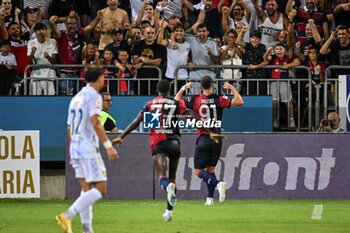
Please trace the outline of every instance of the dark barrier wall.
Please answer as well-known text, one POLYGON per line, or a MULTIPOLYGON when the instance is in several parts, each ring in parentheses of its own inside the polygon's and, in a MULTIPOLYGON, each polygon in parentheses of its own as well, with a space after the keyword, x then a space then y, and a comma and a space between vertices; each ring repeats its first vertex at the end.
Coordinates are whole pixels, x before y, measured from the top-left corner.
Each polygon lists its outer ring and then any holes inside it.
MULTIPOLYGON (((65 145, 66 125, 69 101, 72 97, 54 96, 48 97, 40 96, 20 97, 15 96, 11 97, 0 97, 0 129, 7 130, 40 130, 40 147, 41 161, 63 161, 65 153, 65 145)), ((272 128, 272 100, 271 96, 250 96, 244 98, 245 106, 225 110, 222 128, 227 132, 240 132, 244 131, 265 132, 271 132, 272 128)), ((110 111, 111 115, 115 117, 119 128, 124 129, 137 114, 148 99, 153 97, 134 97, 126 96, 124 97, 113 97, 113 105, 110 111)))
MULTIPOLYGON (((228 139, 224 141, 221 158, 216 169, 216 175, 228 183, 227 199, 248 199, 271 198, 294 199, 329 198, 350 198, 350 155, 349 134, 228 134, 228 139)), ((120 160, 111 162, 105 160, 108 173, 108 198, 119 199, 140 199, 165 198, 165 194, 159 187, 157 177, 153 177, 152 161, 148 141, 148 135, 129 135, 119 149, 120 160)), ((178 199, 206 199, 206 185, 194 175, 193 162, 193 155, 195 144, 195 135, 183 135, 181 142, 182 152, 177 174, 178 199)), ((66 176, 66 198, 76 198, 80 193, 78 183, 75 179, 72 168, 67 163, 66 176)))

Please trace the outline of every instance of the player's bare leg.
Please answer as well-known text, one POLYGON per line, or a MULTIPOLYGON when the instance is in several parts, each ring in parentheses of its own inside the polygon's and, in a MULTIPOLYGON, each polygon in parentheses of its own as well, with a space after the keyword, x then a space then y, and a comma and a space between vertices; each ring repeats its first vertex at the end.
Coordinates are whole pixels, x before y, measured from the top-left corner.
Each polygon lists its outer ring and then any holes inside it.
POLYGON ((169 163, 168 159, 165 154, 158 154, 153 156, 154 164, 155 169, 158 175, 160 185, 163 190, 167 191, 167 208, 164 214, 163 215, 163 219, 166 221, 171 221, 172 217, 172 213, 173 207, 176 203, 176 198, 175 191, 176 187, 174 182, 170 182, 169 178, 167 177, 168 167, 168 163, 169 163))

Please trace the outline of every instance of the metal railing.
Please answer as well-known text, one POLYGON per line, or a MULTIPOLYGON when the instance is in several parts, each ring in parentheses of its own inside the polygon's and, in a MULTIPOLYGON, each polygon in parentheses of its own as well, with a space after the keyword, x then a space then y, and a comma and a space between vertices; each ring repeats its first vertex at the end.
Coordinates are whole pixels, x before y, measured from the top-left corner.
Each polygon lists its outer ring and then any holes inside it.
MULTIPOLYGON (((23 81, 24 87, 24 95, 29 95, 28 87, 29 81, 52 81, 55 82, 55 95, 60 95, 59 89, 60 85, 58 84, 61 82, 67 82, 67 86, 66 93, 71 95, 70 91, 68 90, 69 86, 69 81, 74 81, 76 86, 76 90, 79 90, 79 87, 84 85, 83 83, 79 83, 84 81, 84 78, 79 76, 79 78, 67 78, 55 77, 50 78, 36 77, 32 77, 28 76, 29 70, 32 69, 49 68, 57 70, 62 68, 69 69, 74 68, 77 73, 86 66, 82 65, 54 64, 32 64, 34 65, 29 65, 25 68, 23 81)), ((159 81, 162 77, 162 70, 157 66, 144 65, 142 68, 147 69, 156 69, 158 73, 158 78, 146 78, 138 79, 136 74, 136 77, 130 79, 110 78, 106 78, 107 86, 107 91, 109 91, 109 82, 118 82, 119 85, 121 81, 126 81, 129 88, 131 82, 137 83, 137 92, 135 89, 135 94, 139 94, 141 91, 141 87, 140 82, 147 82, 147 92, 149 96, 153 90, 151 90, 151 81, 159 81)), ((116 66, 112 65, 104 65, 103 68, 116 68, 116 66)), ((118 87, 117 94, 120 94, 120 91, 118 87)), ((46 88, 48 91, 48 82, 46 84, 46 88)), ((128 87, 128 94, 130 94, 130 90, 128 87)))
MULTIPOLYGON (((251 82, 257 83, 257 94, 259 94, 259 87, 263 82, 267 83, 267 94, 270 94, 270 83, 275 82, 279 84, 282 82, 288 82, 288 84, 296 83, 297 93, 297 118, 298 120, 296 128, 298 130, 304 129, 301 126, 302 122, 301 121, 304 116, 302 118, 301 103, 301 96, 300 94, 302 90, 302 84, 303 82, 308 84, 308 100, 307 104, 308 114, 308 125, 306 129, 311 132, 312 128, 312 86, 311 73, 310 69, 306 66, 297 66, 292 69, 299 70, 305 70, 307 74, 307 78, 299 78, 277 79, 273 79, 269 78, 263 79, 258 78, 254 79, 248 79, 244 78, 231 80, 227 79, 217 78, 214 80, 219 87, 220 82, 227 81, 237 83, 246 83, 247 90, 249 90, 249 86, 251 82)), ((216 70, 230 69, 234 70, 241 69, 250 69, 250 66, 246 65, 200 65, 193 67, 193 70, 204 69, 213 71, 216 70)), ((174 72, 174 79, 173 83, 174 89, 174 95, 179 88, 178 85, 178 81, 184 81, 183 79, 178 79, 178 71, 181 69, 185 69, 189 70, 189 67, 187 65, 183 65, 177 67, 174 72)), ((282 66, 268 65, 261 69, 282 69, 282 66)), ((280 99, 278 94, 277 105, 277 116, 279 119, 280 99)), ((200 82, 200 80, 188 78, 185 81, 200 82)), ((316 110, 315 119, 319 118, 319 114, 316 110)), ((277 85, 277 93, 279 93, 279 89, 280 85, 277 85)), ((316 94, 316 98, 320 98, 320 96, 316 94)), ((319 102, 319 99, 314 102, 319 102)))

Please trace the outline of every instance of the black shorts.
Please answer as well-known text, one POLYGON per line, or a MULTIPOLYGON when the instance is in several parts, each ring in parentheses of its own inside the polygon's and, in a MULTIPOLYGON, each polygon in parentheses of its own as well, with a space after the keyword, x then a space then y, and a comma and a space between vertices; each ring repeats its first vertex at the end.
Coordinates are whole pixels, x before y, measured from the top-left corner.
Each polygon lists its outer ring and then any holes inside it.
POLYGON ((219 140, 219 144, 212 140, 209 135, 203 134, 196 140, 196 146, 194 158, 194 165, 195 169, 203 169, 207 167, 215 167, 220 157, 222 145, 222 140, 219 140))
POLYGON ((181 154, 180 141, 176 139, 168 139, 168 140, 160 142, 157 144, 152 152, 152 156, 156 155, 157 154, 164 154, 171 160, 178 160, 181 154))

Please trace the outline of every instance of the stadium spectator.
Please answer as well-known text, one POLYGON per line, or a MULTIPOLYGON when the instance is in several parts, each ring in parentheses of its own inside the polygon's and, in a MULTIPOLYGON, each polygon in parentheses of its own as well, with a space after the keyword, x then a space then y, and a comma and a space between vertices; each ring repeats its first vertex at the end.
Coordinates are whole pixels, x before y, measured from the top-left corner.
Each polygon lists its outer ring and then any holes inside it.
POLYGON ((146 21, 150 22, 151 26, 155 26, 155 22, 154 9, 151 3, 145 1, 139 12, 138 16, 135 22, 135 25, 140 25, 142 21, 146 21))
MULTIPOLYGON (((167 192, 167 208, 162 218, 166 221, 172 221, 173 209, 177 201, 176 196, 176 172, 181 153, 180 144, 180 132, 177 124, 176 128, 170 122, 170 126, 163 125, 164 121, 160 121, 161 125, 159 129, 151 128, 150 131, 150 141, 154 167, 159 178, 159 183, 162 189, 167 192)), ((148 101, 138 115, 130 124, 120 136, 113 140, 113 143, 122 143, 123 139, 137 127, 144 119, 144 112, 151 112, 152 115, 157 114, 161 115, 160 118, 166 117, 172 122, 176 122, 177 118, 177 114, 183 115, 189 112, 183 102, 176 101, 169 97, 170 83, 166 80, 162 80, 157 83, 158 96, 152 100, 148 101)))
POLYGON ((262 34, 261 42, 267 47, 275 46, 277 37, 280 31, 284 29, 287 30, 288 25, 288 21, 286 17, 281 12, 277 11, 278 5, 276 0, 268 0, 265 5, 266 11, 263 10, 259 4, 258 0, 251 0, 255 8, 258 19, 258 27, 262 34))
POLYGON ((1 96, 5 95, 5 96, 9 95, 10 90, 15 79, 16 73, 16 67, 17 65, 15 56, 10 52, 11 47, 10 46, 10 41, 8 40, 0 40, 1 51, 0 58, 0 71, 1 75, 0 82, 0 94, 1 96))
POLYGON ((340 127, 340 122, 341 120, 336 112, 330 112, 327 117, 327 119, 322 119, 317 130, 317 132, 332 133, 344 133, 347 131, 340 127))
POLYGON ((65 23, 67 16, 74 17, 76 18, 78 27, 82 26, 81 25, 80 21, 77 17, 77 13, 76 15, 77 10, 76 1, 74 0, 53 0, 51 4, 49 12, 50 18, 53 16, 57 16, 57 18, 55 22, 59 30, 63 30, 62 31, 67 29, 65 23))
POLYGON ((116 95, 118 92, 118 84, 116 80, 117 69, 115 66, 115 65, 117 61, 115 60, 113 50, 106 48, 105 49, 103 52, 103 57, 101 60, 102 64, 111 66, 113 67, 109 67, 105 68, 104 73, 106 79, 109 79, 105 81, 104 88, 101 90, 110 92, 112 95, 116 95))
POLYGON ((3 10, 4 14, 4 18, 3 20, 7 28, 10 26, 8 25, 12 22, 16 22, 19 23, 19 18, 18 13, 19 15, 20 10, 12 6, 12 1, 10 0, 1 0, 1 7, 3 10), (15 13, 15 10, 17 10, 17 13, 15 13))
POLYGON ((128 17, 127 12, 122 9, 118 8, 118 6, 119 0, 107 0, 107 5, 109 6, 101 10, 101 19, 95 29, 95 32, 100 34, 99 47, 98 47, 100 51, 104 49, 106 45, 112 42, 113 42, 112 36, 111 33, 113 29, 118 28, 125 28, 125 24, 129 24, 129 20, 128 17))
MULTIPOLYGON (((237 23, 240 23, 247 27, 249 31, 249 28, 251 15, 251 11, 248 6, 244 1, 240 0, 234 0, 231 5, 230 8, 226 7, 226 6, 222 8, 222 24, 224 32, 226 32, 230 29, 236 29, 237 25, 237 23)), ((244 40, 247 44, 249 41, 249 33, 244 34, 244 40)))
POLYGON ((118 58, 118 62, 116 63, 117 71, 117 78, 119 78, 118 84, 119 88, 119 94, 122 95, 133 95, 135 94, 134 87, 134 81, 132 80, 135 76, 136 74, 136 70, 135 66, 130 63, 129 60, 129 55, 128 51, 124 50, 119 50, 117 60, 118 58))
POLYGON ((319 52, 323 42, 321 37, 317 29, 313 19, 309 19, 305 29, 307 40, 301 43, 299 49, 296 49, 296 56, 302 61, 306 59, 304 58, 308 55, 308 51, 310 47, 316 47, 319 52))
POLYGON ((184 18, 184 14, 183 13, 187 10, 185 7, 185 6, 188 8, 193 9, 193 5, 192 5, 191 1, 185 0, 176 0, 170 1, 164 0, 166 1, 159 1, 157 6, 156 9, 163 13, 164 18, 168 20, 172 17, 174 16, 180 19, 182 19, 184 18))
MULTIPOLYGON (((312 83, 312 87, 310 89, 308 85, 307 84, 305 89, 306 91, 306 100, 308 100, 308 94, 311 89, 312 95, 312 106, 313 108, 312 115, 315 115, 316 111, 323 113, 323 105, 324 87, 326 64, 322 61, 319 58, 319 52, 317 48, 315 47, 309 47, 308 52, 308 54, 305 60, 301 62, 301 64, 307 66, 310 70, 312 83), (316 88, 319 88, 319 100, 316 99, 316 88), (320 105, 319 109, 317 109, 315 104, 318 100, 320 105)), ((303 96, 303 92, 305 91, 301 90, 302 93, 299 93, 300 96, 303 96)), ((314 125, 314 122, 311 124, 314 125)), ((296 42, 299 43, 301 42, 296 42)))
MULTIPOLYGON (((208 31, 211 38, 222 37, 223 34, 222 25, 218 23, 221 22, 220 16, 221 18, 221 16, 219 12, 218 5, 220 1, 218 0, 202 0, 202 6, 198 9, 206 11, 205 12, 205 18, 204 23, 206 26, 208 31)), ((229 1, 225 0, 226 4, 227 3, 229 1)))
MULTIPOLYGON (((263 67, 268 64, 271 65, 282 66, 282 69, 272 69, 271 76, 272 80, 286 80, 289 78, 289 74, 288 69, 292 67, 296 66, 300 64, 300 60, 297 58, 293 59, 292 54, 287 55, 286 49, 283 43, 277 43, 274 50, 274 55, 271 55, 273 48, 270 46, 264 56, 264 61, 257 65, 250 65, 250 67, 254 69, 263 67)), ((276 82, 270 82, 270 92, 273 97, 273 128, 279 128, 279 121, 277 111, 278 110, 277 106, 279 100, 285 103, 288 111, 288 127, 295 128, 294 113, 291 87, 289 81, 282 81, 276 82)))
POLYGON ((181 22, 180 18, 174 15, 172 16, 167 20, 162 20, 168 23, 167 28, 165 29, 163 38, 166 39, 170 39, 172 34, 173 32, 174 34, 175 29, 175 25, 181 23, 181 22))
POLYGON ((135 37, 135 43, 143 39, 144 39, 143 34, 141 28, 141 27, 134 25, 132 27, 132 32, 135 37))
POLYGON ((148 20, 144 20, 140 22, 142 23, 140 25, 142 33, 144 35, 145 28, 150 27, 152 27, 152 25, 148 20))
POLYGON ((24 12, 26 8, 31 9, 39 9, 40 7, 40 18, 38 18, 38 22, 42 21, 43 20, 48 20, 49 18, 49 10, 50 4, 52 1, 31 0, 30 0, 23 0, 23 6, 24 12))
MULTIPOLYGON (((120 28, 114 28, 111 33, 113 41, 113 42, 110 43, 106 45, 105 49, 107 48, 112 50, 114 54, 114 57, 117 58, 119 49, 120 50, 124 50, 128 51, 129 54, 131 50, 131 46, 134 42, 134 39, 131 40, 130 38, 125 38, 126 31, 124 29, 120 28)), ((131 28, 129 24, 126 24, 127 35, 133 35, 131 28)))
MULTIPOLYGON (((175 30, 170 39, 164 39, 165 30, 169 24, 165 21, 162 21, 161 28, 158 37, 157 42, 158 44, 166 47, 167 51, 167 62, 165 76, 168 80, 170 82, 174 81, 174 72, 177 67, 181 65, 188 65, 188 59, 190 51, 190 47, 189 43, 185 39, 185 30, 184 26, 180 23, 175 25, 174 28, 175 30)), ((177 80, 183 80, 188 79, 188 73, 186 69, 180 69, 177 74, 177 80)))
POLYGON ((349 22, 350 14, 350 1, 348 0, 334 0, 334 4, 333 13, 335 23, 335 27, 337 27, 340 25, 345 25, 349 27, 350 29, 350 20, 349 22))
POLYGON ((349 29, 348 27, 344 25, 339 25, 341 26, 338 26, 336 31, 332 33, 328 40, 325 42, 320 50, 320 54, 324 55, 329 54, 331 54, 331 58, 330 60, 332 65, 336 65, 349 66, 350 64, 350 40, 349 35, 350 37, 349 29))
MULTIPOLYGON (((95 65, 101 65, 102 63, 100 59, 100 54, 98 50, 97 45, 93 40, 89 40, 88 42, 84 43, 84 46, 82 50, 82 65, 84 65, 85 66, 94 64, 95 65)), ((84 78, 85 76, 85 72, 83 67, 80 71, 80 83, 79 87, 81 88, 85 86, 86 84, 86 82, 84 78)))
MULTIPOLYGON (((96 17, 90 24, 83 28, 77 28, 77 21, 75 17, 68 16, 65 20, 65 26, 68 30, 60 31, 56 26, 57 16, 51 16, 50 21, 58 45, 59 59, 61 64, 67 64, 72 65, 81 64, 83 43, 85 36, 89 35, 100 20, 102 16, 100 11, 98 12, 96 17)), ((73 80, 62 80, 59 85, 60 86, 59 91, 60 95, 72 94, 76 93, 79 88, 77 81, 73 80)), ((60 78, 79 78, 80 74, 80 70, 77 68, 65 68, 60 71, 60 78)))
POLYGON ((150 65, 155 66, 162 67, 163 62, 163 58, 165 58, 166 49, 156 43, 158 42, 155 39, 155 29, 150 26, 145 29, 144 35, 145 39, 138 42, 134 45, 132 55, 133 62, 137 69, 137 74, 138 84, 140 91, 141 92, 136 94, 146 95, 151 94, 156 94, 156 81, 151 81, 149 86, 147 81, 142 81, 142 79, 149 78, 158 78, 159 76, 158 70, 151 68, 143 68, 144 65, 150 65))
MULTIPOLYGON (((45 24, 39 23, 34 26, 34 30, 37 37, 37 39, 33 39, 28 42, 28 64, 56 64, 58 60, 57 44, 55 39, 46 38, 46 33, 47 33, 45 24)), ((30 88, 30 95, 54 95, 55 93, 54 82, 48 78, 56 79, 56 74, 55 69, 49 68, 33 68, 31 73, 31 77, 30 88)))
MULTIPOLYGON (((244 33, 247 33, 247 28, 245 28, 238 34, 237 43, 239 45, 241 45, 244 50, 242 58, 243 65, 251 65, 249 64, 255 65, 259 64, 264 61, 263 57, 266 52, 266 47, 261 42, 262 33, 257 30, 253 30, 250 35, 250 42, 245 44, 242 39, 244 33)), ((241 93, 248 95, 267 95, 267 85, 266 81, 260 81, 256 82, 252 80, 248 81, 244 81, 242 85, 242 89, 241 93)), ((246 69, 243 73, 243 79, 263 79, 267 78, 266 69, 246 69)))
MULTIPOLYGON (((134 0, 130 1, 131 10, 132 14, 132 21, 134 22, 136 21, 141 10, 144 5, 145 0, 134 0)), ((155 2, 152 0, 147 1, 151 3, 155 2)))
MULTIPOLYGON (((313 19, 319 33, 320 33, 322 39, 323 38, 328 39, 329 35, 329 29, 328 22, 326 16, 322 11, 318 10, 318 9, 315 3, 317 1, 313 0, 305 0, 305 6, 304 6, 297 8, 297 13, 295 19, 294 17, 295 25, 295 30, 297 34, 297 40, 303 43, 306 39, 307 40, 305 28, 307 24, 309 19, 313 19)), ((292 9, 293 0, 288 0, 288 2, 286 8, 286 14, 288 15, 289 13, 292 9)))
MULTIPOLYGON (((194 158, 194 162, 195 174, 207 184, 208 191, 207 198, 205 205, 214 205, 214 199, 213 199, 215 188, 219 191, 219 201, 224 202, 227 183, 218 180, 215 174, 215 168, 220 157, 222 145, 222 141, 220 138, 214 140, 212 133, 219 136, 221 132, 221 127, 217 127, 215 121, 221 121, 224 108, 228 108, 232 106, 239 106, 243 105, 243 99, 235 88, 227 82, 223 85, 224 89, 229 89, 234 95, 233 99, 224 96, 213 94, 214 87, 212 78, 208 76, 204 76, 201 81, 202 94, 191 96, 185 99, 185 101, 187 108, 192 109, 195 115, 196 120, 201 121, 208 121, 215 126, 209 128, 210 132, 209 133, 205 130, 201 128, 197 128, 197 136, 195 153, 194 158)), ((191 87, 191 83, 188 83, 180 89, 175 98, 176 101, 180 101, 185 91, 191 87)))
MULTIPOLYGON (((241 58, 243 54, 242 52, 236 44, 237 34, 236 30, 232 29, 231 29, 226 32, 224 37, 225 45, 221 47, 221 54, 220 59, 223 65, 242 65, 242 60, 241 58)), ((231 80, 236 80, 237 82, 233 84, 239 92, 240 90, 240 83, 237 81, 241 78, 242 74, 239 69, 223 69, 223 77, 226 81, 231 80)))
POLYGON ((111 142, 108 138, 100 122, 100 118, 102 106, 102 98, 99 93, 103 86, 104 81, 103 68, 95 66, 91 66, 87 68, 85 78, 88 83, 71 101, 69 107, 67 125, 68 127, 67 132, 70 143, 70 160, 75 172, 76 177, 79 181, 81 189, 81 194, 69 208, 63 213, 56 216, 56 221, 64 232, 72 232, 71 221, 77 214, 81 214, 81 220, 84 232, 93 232, 92 225, 92 205, 106 194, 107 179, 105 167, 99 151, 99 141, 101 141, 107 151, 108 159, 113 160, 118 159, 118 153, 113 147, 111 142))
MULTIPOLYGON (((190 69, 195 67, 197 65, 216 65, 220 64, 220 56, 217 44, 213 39, 209 38, 209 32, 205 24, 199 24, 197 28, 196 28, 195 24, 192 28, 192 30, 196 30, 196 36, 190 35, 191 34, 186 34, 185 38, 191 46, 191 57, 189 63, 190 69)), ((216 75, 212 69, 194 69, 190 71, 189 75, 192 80, 201 80, 205 76, 209 76, 215 79, 216 75)), ((191 90, 193 95, 199 93, 198 86, 194 86, 192 90, 191 90)))
POLYGON ((39 8, 32 8, 28 7, 24 9, 23 15, 23 19, 21 19, 21 28, 22 34, 27 33, 29 33, 29 37, 32 39, 35 39, 36 37, 34 27, 39 21, 40 23, 41 15, 41 4, 39 8), (40 7, 40 11, 39 9, 40 7))
POLYGON ((104 128, 106 132, 118 132, 118 128, 116 124, 116 120, 109 114, 109 111, 112 105, 112 99, 110 93, 106 92, 102 92, 101 94, 103 101, 103 107, 100 120, 101 120, 101 124, 104 128))
POLYGON ((24 78, 24 74, 25 70, 28 64, 27 53, 28 46, 27 48, 27 43, 29 39, 28 35, 21 35, 20 28, 19 24, 16 22, 11 22, 8 28, 8 32, 9 38, 11 42, 11 52, 16 58, 17 65, 17 69, 16 71, 17 73, 15 81, 16 83, 20 83, 24 78))
POLYGON ((8 39, 8 34, 5 22, 4 23, 5 15, 4 9, 0 4, 0 39, 8 39))

